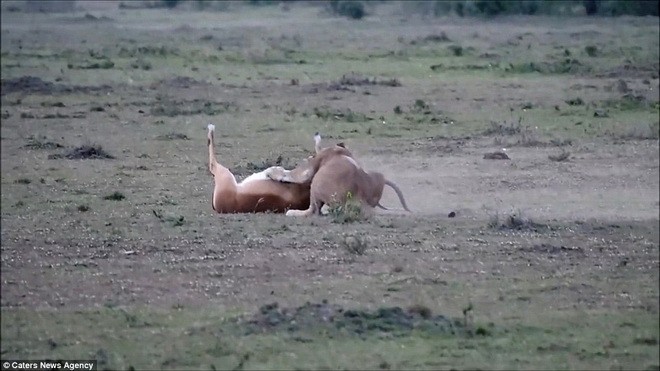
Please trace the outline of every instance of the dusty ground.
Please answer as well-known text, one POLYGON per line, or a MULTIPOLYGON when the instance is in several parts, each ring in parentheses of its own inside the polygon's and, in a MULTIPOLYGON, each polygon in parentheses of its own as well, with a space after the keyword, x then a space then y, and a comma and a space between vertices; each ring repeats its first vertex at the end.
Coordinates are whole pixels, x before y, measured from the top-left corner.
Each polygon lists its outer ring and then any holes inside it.
MULTIPOLYGON (((315 7, 231 8, 221 12, 120 10, 108 5, 61 15, 2 12, 2 310, 4 318, 28 318, 34 310, 55 316, 101 308, 163 310, 212 308, 223 314, 253 312, 268 302, 293 307, 324 299, 348 309, 422 305, 437 313, 459 318, 470 304, 475 320, 504 327, 522 324, 555 331, 558 322, 579 324, 585 314, 595 321, 627 324, 625 317, 640 318, 630 339, 595 329, 596 349, 612 341, 619 353, 579 355, 586 345, 577 341, 551 351, 565 357, 559 367, 658 367, 658 233, 659 196, 657 19, 625 18, 596 19, 510 18, 488 21, 392 16, 390 6, 359 22, 332 17, 315 7), (216 123, 218 159, 242 176, 281 157, 289 167, 313 151, 312 134, 319 130, 329 143, 344 140, 365 167, 381 171, 401 187, 414 214, 380 211, 369 221, 338 225, 329 217, 300 220, 277 215, 215 215, 210 206, 212 182, 206 168, 205 125, 216 123), (63 156, 80 145, 100 145, 113 159, 69 159, 63 156), (570 71, 519 72, 532 61, 553 66, 568 55, 577 60, 570 71), (346 243, 353 235, 366 244, 365 254, 352 254, 346 243), (483 154, 504 149, 511 160, 486 160, 483 154), (346 73, 373 79, 359 84, 341 79, 346 73), (452 40, 437 44, 424 38, 443 32, 452 40), (600 53, 592 59, 584 54, 585 45, 595 45, 600 53), (448 45, 461 45, 466 55, 452 55, 448 45), (565 162, 548 158, 568 151, 565 162), (117 191, 121 200, 105 199, 117 191)), ((44 338, 30 342, 15 333, 16 322, 2 321, 2 358, 47 355, 44 338)), ((485 363, 463 362, 412 364, 389 362, 394 367, 484 367, 485 363)), ((541 358, 521 361, 502 359, 499 367, 540 367, 557 364, 541 358)), ((394 193, 386 193, 382 204, 399 208, 394 193)), ((122 361, 106 361, 112 366, 131 364, 125 355, 122 361)), ((98 340, 104 352, 120 352, 98 340)), ((153 367, 177 367, 164 361, 153 367)))

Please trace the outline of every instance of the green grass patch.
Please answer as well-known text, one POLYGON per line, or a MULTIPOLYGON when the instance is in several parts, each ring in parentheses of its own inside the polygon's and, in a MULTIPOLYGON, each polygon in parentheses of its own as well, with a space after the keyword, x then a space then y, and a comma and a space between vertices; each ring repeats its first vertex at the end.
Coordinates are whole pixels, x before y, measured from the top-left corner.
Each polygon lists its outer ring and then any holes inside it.
MULTIPOLYGON (((190 309, 183 307, 169 310, 121 309, 110 306, 103 309, 55 312, 20 309, 2 309, 2 349, 4 358, 46 358, 97 359, 100 369, 158 368, 227 369, 318 369, 322 368, 375 369, 429 369, 448 368, 523 369, 556 369, 607 368, 614 364, 627 368, 645 369, 657 366, 658 319, 656 314, 636 311, 615 313, 589 312, 566 314, 559 312, 548 314, 535 323, 477 324, 473 336, 415 330, 407 334, 388 335, 387 327, 375 326, 361 336, 323 331, 322 326, 310 331, 271 331, 247 334, 246 327, 236 325, 233 314, 216 309, 190 309)), ((359 321, 346 326, 366 326, 380 316, 377 311, 371 314, 354 311, 359 321)))

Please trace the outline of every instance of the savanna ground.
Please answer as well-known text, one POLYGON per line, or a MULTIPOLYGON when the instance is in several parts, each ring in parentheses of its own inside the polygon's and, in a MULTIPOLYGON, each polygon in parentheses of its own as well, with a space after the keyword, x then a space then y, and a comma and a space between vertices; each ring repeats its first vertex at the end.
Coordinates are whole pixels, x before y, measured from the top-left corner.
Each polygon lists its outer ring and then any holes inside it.
MULTIPOLYGON (((75 13, 31 13, 11 11, 2 2, 2 234, 1 359, 30 358, 98 359, 100 369, 354 368, 653 369, 659 369, 659 288, 658 18, 508 17, 489 19, 428 18, 406 13, 401 4, 385 3, 360 22, 330 15, 319 5, 250 7, 233 4, 218 12, 153 9, 118 9, 116 3, 87 3, 75 13), (320 130, 328 144, 344 140, 366 168, 381 171, 401 187, 414 214, 381 210, 369 220, 341 224, 330 216, 294 220, 281 215, 215 215, 210 206, 212 180, 207 170, 206 124, 215 123, 218 159, 241 176, 275 163, 290 167, 313 152, 312 134, 320 130), (504 149, 511 160, 484 160, 484 154, 504 149), (113 158, 85 158, 101 149, 113 158)), ((386 191, 382 204, 400 208, 393 192, 386 191)))

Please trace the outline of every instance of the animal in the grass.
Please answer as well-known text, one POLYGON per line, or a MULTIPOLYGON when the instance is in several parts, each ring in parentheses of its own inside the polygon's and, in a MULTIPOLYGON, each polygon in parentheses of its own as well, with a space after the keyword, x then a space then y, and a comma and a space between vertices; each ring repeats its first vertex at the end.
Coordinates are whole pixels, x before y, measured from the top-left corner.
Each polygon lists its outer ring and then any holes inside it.
POLYGON ((385 185, 390 186, 396 193, 404 209, 410 212, 401 191, 397 185, 385 178, 382 173, 365 171, 357 162, 350 151, 341 143, 334 146, 321 149, 320 144, 321 137, 317 133, 315 137, 316 147, 316 154, 308 158, 301 164, 292 170, 276 169, 268 169, 265 174, 272 179, 284 182, 304 185, 311 184, 310 202, 308 208, 292 208, 285 213, 289 216, 307 216, 320 213, 321 208, 325 205, 344 204, 350 196, 356 199, 363 205, 371 207, 382 206, 379 204, 385 185))
POLYGON ((208 135, 209 169, 214 178, 214 188, 212 198, 212 208, 218 213, 245 213, 268 212, 282 213, 290 209, 303 209, 309 207, 310 193, 310 182, 286 183, 270 179, 267 174, 274 169, 285 170, 280 167, 275 167, 250 175, 239 183, 229 169, 219 163, 216 159, 214 147, 214 139, 215 125, 208 124, 208 135))

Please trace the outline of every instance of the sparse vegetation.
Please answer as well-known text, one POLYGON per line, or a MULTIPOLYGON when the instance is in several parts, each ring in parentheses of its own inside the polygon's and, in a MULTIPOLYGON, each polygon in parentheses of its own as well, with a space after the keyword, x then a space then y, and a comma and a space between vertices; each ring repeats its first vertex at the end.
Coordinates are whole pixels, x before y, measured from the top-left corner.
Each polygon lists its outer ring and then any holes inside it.
POLYGON ((104 200, 120 201, 125 199, 125 198, 124 194, 118 191, 116 191, 103 197, 104 200))
POLYGON ((344 203, 336 203, 332 205, 329 205, 329 214, 334 222, 340 224, 351 223, 363 220, 365 217, 363 208, 360 200, 354 197, 349 192, 344 203))
POLYGON ((356 112, 350 109, 341 110, 333 109, 327 106, 323 106, 319 107, 314 107, 313 114, 317 117, 324 120, 330 120, 330 119, 348 122, 351 123, 361 122, 365 122, 371 120, 371 118, 364 114, 359 112, 356 112))
POLYGON ((624 111, 630 111, 645 110, 652 109, 657 112, 660 112, 658 103, 652 103, 647 100, 644 96, 638 95, 628 94, 624 94, 622 98, 618 99, 610 99, 603 102, 603 105, 605 108, 616 109, 624 111))
POLYGON ((525 230, 532 230, 536 231, 545 226, 536 223, 529 218, 523 215, 520 209, 503 216, 498 213, 491 215, 487 226, 492 229, 503 230, 516 230, 520 231, 525 230))
POLYGON ((162 222, 170 224, 172 227, 176 227, 181 226, 185 224, 185 217, 181 215, 170 215, 164 216, 162 210, 159 210, 153 209, 152 212, 156 217, 158 219, 162 222))
POLYGON ((511 0, 507 1, 491 0, 477 0, 473 1, 455 0, 436 0, 434 1, 413 1, 409 9, 428 14, 432 14, 436 16, 444 16, 452 14, 462 17, 470 17, 479 16, 490 17, 515 14, 528 15, 599 15, 614 16, 627 14, 640 16, 647 15, 658 16, 658 0, 613 0, 609 1, 589 0, 571 0, 558 2, 550 0, 511 0))
POLYGON ((615 126, 612 130, 606 133, 613 138, 629 140, 656 140, 660 138, 660 123, 656 121, 655 123, 641 122, 615 126))
POLYGON ((528 62, 516 63, 511 63, 503 69, 510 73, 535 73, 533 72, 544 74, 574 74, 591 72, 592 66, 585 64, 574 58, 564 58, 557 61, 528 62))
POLYGON ((397 87, 402 85, 400 81, 396 78, 388 79, 379 79, 375 77, 371 78, 367 77, 357 74, 344 74, 341 78, 336 84, 346 86, 360 86, 379 85, 384 86, 397 87))
POLYGON ((585 45, 585 50, 586 54, 590 57, 596 57, 598 53, 598 49, 596 46, 592 45, 587 45, 586 47, 585 45))
POLYGON ((115 66, 114 62, 113 62, 109 60, 103 60, 99 61, 89 62, 81 64, 76 64, 70 63, 66 66, 70 69, 111 69, 115 66))
POLYGON ((236 104, 228 102, 214 102, 198 100, 194 100, 192 101, 176 102, 168 101, 164 101, 151 108, 151 115, 156 116, 164 116, 173 117, 183 115, 194 115, 203 114, 213 116, 223 113, 231 112, 235 112, 239 109, 236 104))
POLYGON ((517 122, 511 121, 513 122, 502 121, 504 122, 490 121, 489 126, 483 133, 483 135, 490 136, 495 135, 504 136, 519 135, 523 130, 522 121, 522 117, 519 117, 517 122))
POLYGON ((47 156, 50 159, 58 159, 62 158, 71 159, 114 159, 114 157, 106 152, 100 145, 94 144, 84 145, 69 150, 63 154, 56 154, 47 156))

